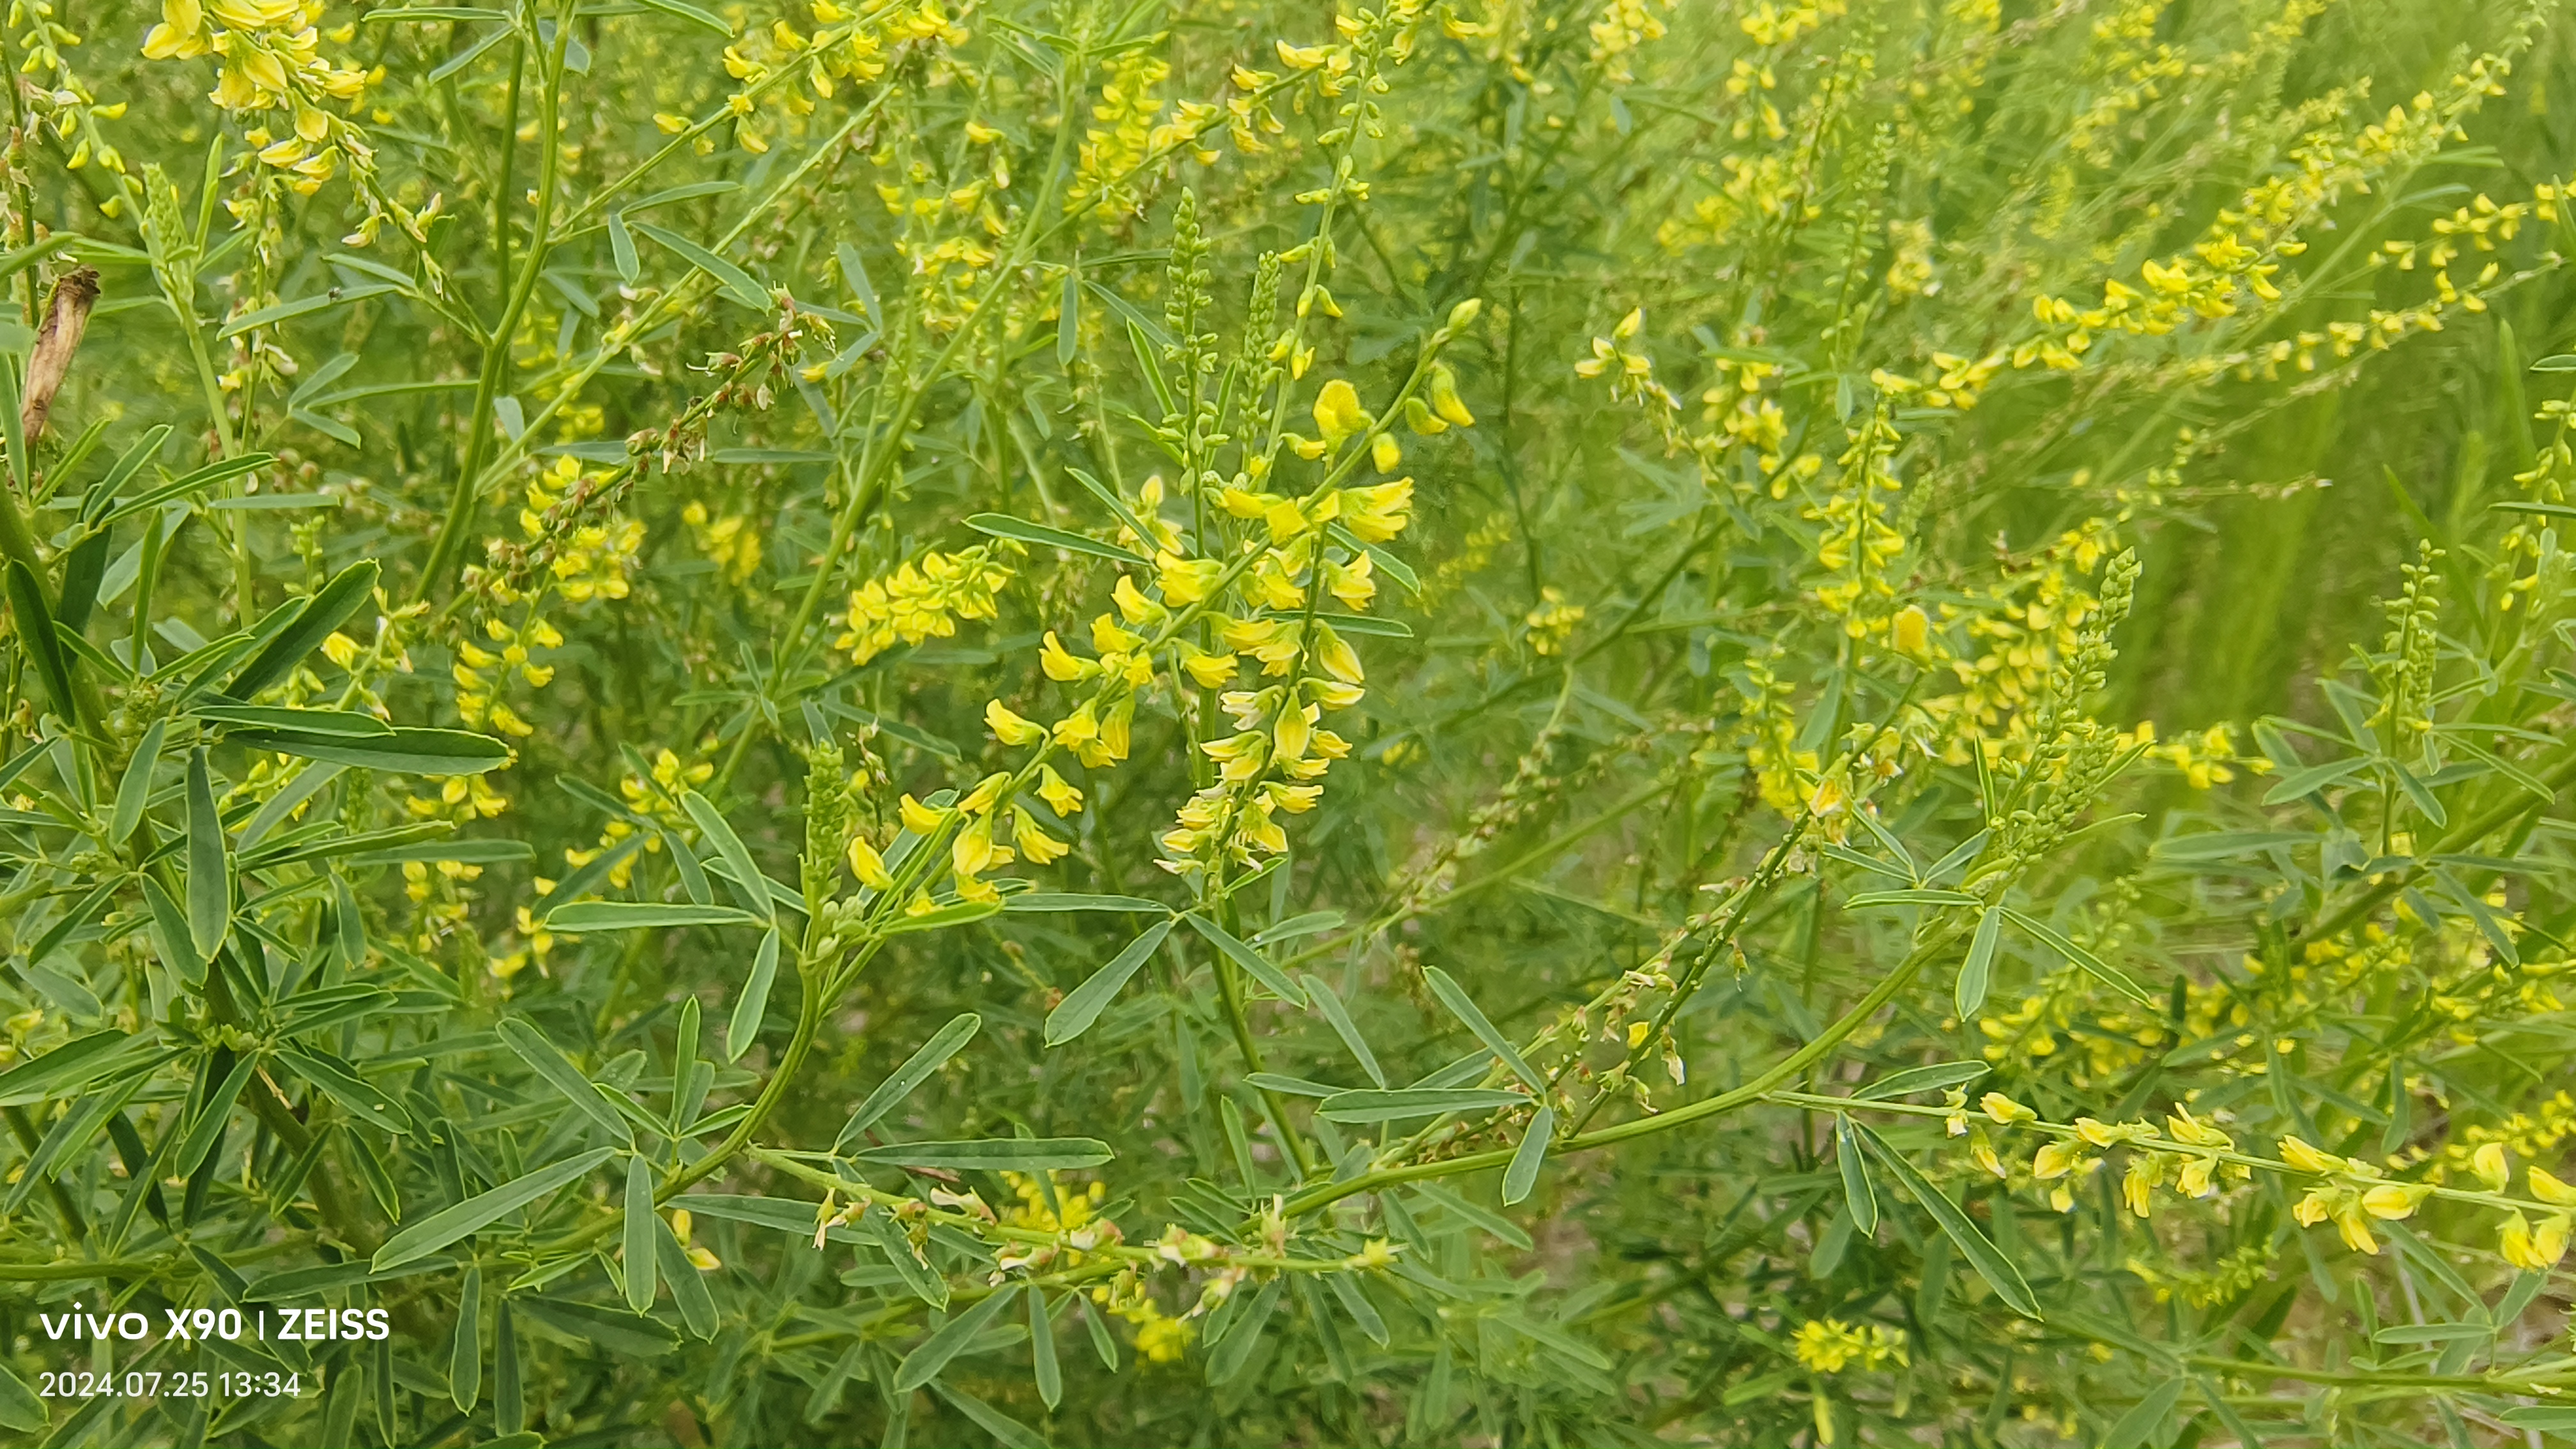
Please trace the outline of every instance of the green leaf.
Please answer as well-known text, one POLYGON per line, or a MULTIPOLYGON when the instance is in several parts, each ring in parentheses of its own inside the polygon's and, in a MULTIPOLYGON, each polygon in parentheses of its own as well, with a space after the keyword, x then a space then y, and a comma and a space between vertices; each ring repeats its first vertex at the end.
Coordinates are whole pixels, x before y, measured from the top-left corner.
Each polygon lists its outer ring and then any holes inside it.
POLYGON ((1350 1274, 1337 1272, 1323 1275, 1324 1283, 1362 1332, 1382 1348, 1390 1344, 1390 1332, 1382 1317, 1350 1274))
POLYGON ((622 1145, 632 1147, 634 1133, 624 1117, 604 1096, 604 1089, 594 1083, 538 1029, 524 1020, 512 1018, 501 1021, 495 1030, 503 1042, 536 1073, 597 1124, 608 1129, 622 1145))
POLYGON ((1274 1276, 1228 1325, 1222 1339, 1210 1351, 1206 1373, 1210 1385, 1220 1385, 1231 1381, 1247 1367, 1284 1289, 1284 1280, 1274 1276))
POLYGON ((217 332, 217 340, 227 339, 246 332, 399 290, 387 282, 346 287, 335 287, 325 292, 260 308, 235 318, 217 332))
POLYGON ((373 1257, 370 1264, 380 1271, 430 1255, 488 1226, 503 1217, 584 1176, 617 1155, 617 1148, 599 1148, 536 1170, 434 1214, 394 1234, 373 1257))
POLYGON ((631 233, 621 211, 611 210, 606 215, 606 228, 611 250, 612 263, 621 281, 630 288, 640 279, 640 262, 631 233))
POLYGON ((732 873, 727 885, 746 908, 775 924, 775 907, 765 888, 765 878, 738 835, 711 802, 693 789, 682 792, 681 804, 732 873))
POLYGON ((1875 1131, 1864 1125, 1855 1129, 1867 1149, 1880 1160, 1910 1196, 1930 1214, 1953 1243, 1995 1291, 2000 1299, 2016 1312, 2035 1320, 2042 1317, 2038 1303, 2017 1267, 2000 1252, 1967 1215, 1883 1141, 1875 1131))
POLYGON ((688 21, 730 40, 735 32, 729 24, 714 14, 684 0, 637 0, 650 9, 688 21))
POLYGON ((461 1412, 471 1413, 480 1399, 482 1359, 480 1341, 480 1322, 482 1281, 480 1265, 469 1264, 464 1272, 454 1319, 454 1330, 449 1372, 451 1399, 461 1412))
POLYGON ((949 1301, 949 1290, 945 1277, 931 1270, 911 1244, 903 1227, 890 1212, 876 1211, 867 1214, 863 1224, 911 1292, 931 1307, 944 1309, 949 1301))
POLYGON ((1087 912, 1162 913, 1170 909, 1160 903, 1132 896, 1031 891, 1004 898, 1003 911, 1010 913, 1062 913, 1087 912))
POLYGON ((956 1015, 865 1098, 835 1140, 835 1153, 855 1140, 968 1043, 981 1027, 981 1016, 970 1012, 956 1015))
POLYGON ((888 1144, 851 1153, 854 1161, 886 1165, 991 1171, 1008 1170, 1026 1172, 1050 1169, 1075 1169, 1097 1166, 1112 1160, 1113 1154, 1104 1143, 1092 1138, 993 1138, 888 1144))
POLYGON ((1336 994, 1319 978, 1310 974, 1300 978, 1313 1004, 1320 1011, 1371 1080, 1380 1088, 1387 1087, 1388 1080, 1373 1052, 1336 994))
POLYGON ((204 1100, 190 1126, 172 1166, 174 1175, 184 1177, 193 1175, 222 1137, 232 1108, 259 1065, 256 1055, 243 1055, 236 1060, 224 1078, 204 1100))
POLYGON ((158 764, 169 721, 165 718, 153 720, 139 741, 120 781, 114 801, 109 840, 109 845, 122 845, 133 833, 142 819, 151 791, 151 778, 158 764))
POLYGON ((582 1302, 535 1297, 513 1299, 514 1308, 581 1347, 593 1347, 606 1353, 644 1358, 658 1357, 678 1347, 677 1335, 657 1320, 582 1302))
POLYGON ((762 918, 733 908, 676 903, 598 901, 572 903, 556 907, 544 920, 547 930, 568 934, 601 931, 697 926, 766 925, 762 918))
POLYGON ((1992 1068, 1986 1063, 1974 1061, 1955 1061, 1925 1065, 1898 1072, 1856 1088, 1850 1094, 1854 1101, 1889 1100, 1916 1093, 1938 1090, 1974 1081, 1988 1074, 1992 1068))
POLYGON ((37 576, 14 558, 7 565, 7 590, 20 646, 34 666, 57 715, 67 721, 77 717, 70 659, 55 631, 54 621, 37 576))
POLYGON ((1526 1199, 1532 1191, 1555 1131, 1556 1115, 1553 1107, 1543 1106, 1538 1110, 1506 1169, 1502 1183, 1501 1200, 1508 1207, 1526 1199))
POLYGON ((1060 366, 1069 366, 1078 352, 1079 344, 1081 282, 1078 258, 1075 264, 1067 267, 1061 290, 1055 344, 1055 355, 1060 366))
POLYGON ((1861 893, 1849 897, 1845 903, 1847 908, 1862 909, 1884 906, 1908 905, 1950 906, 1979 904, 1980 898, 1962 892, 1934 889, 1904 889, 1861 893))
POLYGON ((2113 1425, 2102 1442, 2109 1449, 2160 1449, 2169 1439, 2161 1431, 2164 1422, 2180 1399, 2186 1383, 2176 1376, 2148 1392, 2113 1425))
POLYGON ((1082 488, 1100 502, 1131 532, 1141 540, 1151 539, 1154 534, 1144 526, 1143 521, 1117 490, 1088 472, 1078 467, 1067 467, 1066 472, 1082 488))
POLYGON ((1047 1440, 1036 1431, 977 1397, 940 1380, 934 1380, 925 1387, 972 1421, 1007 1449, 1044 1449, 1047 1440))
POLYGON ((1060 1001, 1045 1019, 1044 1043, 1051 1048, 1076 1039, 1086 1032, 1173 929, 1174 921, 1168 918, 1149 927, 1060 1001))
POLYGON ((1301 1008, 1309 1004, 1302 991, 1256 950, 1236 937, 1212 920, 1196 912, 1184 916, 1194 929, 1243 970, 1281 999, 1301 1008))
POLYGON ((106 529, 132 515, 152 510, 262 468, 275 461, 271 454, 259 453, 241 455, 213 463, 168 482, 121 500, 91 522, 94 529, 106 529))
POLYGON ((229 732, 230 740, 248 747, 393 774, 439 777, 479 774, 508 764, 515 755, 507 744, 492 737, 471 732, 434 728, 396 728, 378 737, 352 737, 242 728, 229 732))
POLYGON ((902 1361, 895 1375, 894 1390, 898 1393, 908 1393, 930 1382, 1006 1307, 1015 1295, 1005 1291, 994 1291, 920 1342, 902 1361))
POLYGON ((1992 967, 2005 914, 2003 906, 1995 905, 1987 908, 1982 914, 1955 983, 1954 1004, 1961 1021, 1975 1021, 1990 990, 1992 967))
POLYGON ((660 1276, 669 1285, 685 1326, 692 1336, 704 1341, 713 1337, 719 1325, 718 1314, 704 1279, 667 1221, 656 1215, 651 1220, 656 1233, 660 1276))
POLYGON ((1865 1237, 1874 1233, 1878 1222, 1878 1208, 1863 1159, 1863 1153, 1853 1134, 1853 1125, 1847 1115, 1837 1114, 1835 1120, 1836 1156, 1847 1207, 1855 1230, 1865 1237))
POLYGON ((782 936, 774 924, 765 934, 758 948, 753 967, 737 1002, 727 1029, 726 1059, 729 1063, 739 1060, 759 1031, 779 963, 782 936))
POLYGON ((628 1305, 639 1314, 649 1311, 657 1291, 654 1222, 656 1218, 653 1172, 641 1154, 629 1158, 623 1201, 624 1221, 623 1225, 625 1296, 628 1305))
POLYGON ((1151 568, 1151 560, 1122 548, 1064 530, 997 513, 977 513, 964 520, 969 528, 989 536, 1008 539, 1043 547, 1051 547, 1128 564, 1141 568, 1151 568))
MULTIPOLYGON (((720 291, 731 300, 752 310, 765 312, 772 306, 768 293, 749 273, 687 237, 652 224, 635 222, 633 228, 707 273, 717 281, 720 291)), ((659 6, 677 5, 677 0, 647 0, 659 6)), ((673 13, 696 9, 690 6, 679 6, 673 13)))
POLYGON ((2498 1415, 2503 1422, 2515 1428, 2546 1434, 2576 1436, 2576 1406, 2538 1405, 2510 1408, 2498 1415))
POLYGON ((230 680, 226 691, 238 700, 248 700, 282 678, 362 608, 371 603, 381 573, 373 559, 362 559, 339 572, 306 602, 290 624, 274 635, 230 680))
POLYGON ((319 1049, 288 1044, 278 1048, 279 1057, 300 1076, 340 1104, 356 1120, 393 1134, 407 1134, 413 1125, 409 1114, 394 1100, 365 1081, 353 1068, 333 1055, 319 1049))
POLYGON ((217 702, 193 704, 187 713, 192 717, 259 730, 280 730, 306 735, 340 738, 384 738, 394 733, 391 727, 372 716, 353 712, 234 704, 217 702))
POLYGON ((223 829, 211 786, 206 748, 200 745, 191 750, 186 779, 186 894, 190 940, 199 963, 210 962, 222 945, 232 912, 232 894, 223 829))
POLYGON ((1041 1398, 1051 1412, 1059 1406, 1062 1396, 1062 1381, 1055 1340, 1044 1289, 1036 1283, 1029 1283, 1025 1291, 1028 1307, 1034 1379, 1041 1398))
POLYGON ((2024 913, 2006 908, 2005 913, 2012 922, 2038 939, 2071 963, 2123 994, 2152 1009, 2161 1005, 2131 978, 2041 922, 2024 913))
POLYGON ((1319 1109, 1320 1115, 1335 1122, 1370 1123, 1466 1112, 1482 1112, 1529 1105, 1532 1099, 1520 1092, 1481 1088, 1408 1088, 1388 1090, 1361 1090, 1341 1093, 1325 1100, 1319 1109))
POLYGON ((1482 1012, 1464 990, 1448 973, 1436 966, 1425 966, 1424 976, 1433 994, 1454 1015, 1525 1084, 1534 1092, 1545 1094, 1546 1083, 1482 1012))
POLYGON ((29 1385, 5 1362, 0 1362, 0 1426, 33 1436, 49 1427, 48 1410, 29 1385))

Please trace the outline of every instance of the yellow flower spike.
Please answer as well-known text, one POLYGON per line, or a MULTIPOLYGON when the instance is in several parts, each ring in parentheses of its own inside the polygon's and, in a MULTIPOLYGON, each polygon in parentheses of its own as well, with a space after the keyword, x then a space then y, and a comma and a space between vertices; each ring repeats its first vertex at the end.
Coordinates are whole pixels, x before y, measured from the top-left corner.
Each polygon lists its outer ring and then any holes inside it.
POLYGON ((2526 1167, 2526 1179, 2533 1195, 2544 1203, 2554 1207, 2576 1207, 2576 1188, 2536 1165, 2526 1167))
POLYGON ((2316 1174, 2342 1174, 2347 1166, 2345 1160, 2323 1152, 2295 1136, 2285 1136, 2279 1140, 2279 1149, 2282 1159, 2296 1170, 2316 1174))
POLYGON ((2361 1204, 2370 1216, 2384 1220, 2400 1220, 2412 1215, 2424 1200, 2431 1195, 2432 1187, 2422 1184, 2384 1184, 2367 1190, 2361 1197, 2361 1204))
POLYGON ((1016 747, 1034 744, 1045 737, 1044 728, 1006 708, 999 700, 990 700, 985 708, 984 717, 993 734, 1003 744, 1016 747))
POLYGON ((1313 420, 1323 435, 1327 447, 1338 447, 1341 442, 1366 430, 1370 420, 1355 390, 1347 380, 1337 378, 1327 382, 1319 393, 1312 407, 1313 420))
POLYGON ((1042 766, 1037 791, 1041 799, 1059 816, 1069 816, 1081 812, 1084 801, 1083 792, 1063 779, 1052 766, 1042 766))
POLYGON ((1431 410, 1445 422, 1460 427, 1472 427, 1477 421, 1456 393, 1454 375, 1445 364, 1434 364, 1429 381, 1431 410))
POLYGON ((2478 1147, 2472 1158, 2472 1169, 2490 1191, 2503 1192, 2510 1184, 2510 1173, 2507 1152, 2502 1143, 2491 1142, 2478 1147))
POLYGON ((2034 1110, 2015 1101, 1999 1092, 1988 1092, 1981 1098, 1981 1105, 1990 1118, 2000 1125, 2009 1126, 2017 1123, 2035 1121, 2038 1115, 2034 1110))
POLYGON ((863 837, 853 835, 847 849, 847 861, 851 874, 864 885, 874 890, 883 891, 891 888, 893 881, 878 851, 863 837))
POLYGON ((923 804, 906 792, 899 801, 899 815, 905 829, 917 835, 926 836, 935 833, 944 823, 951 812, 945 810, 935 810, 923 804))

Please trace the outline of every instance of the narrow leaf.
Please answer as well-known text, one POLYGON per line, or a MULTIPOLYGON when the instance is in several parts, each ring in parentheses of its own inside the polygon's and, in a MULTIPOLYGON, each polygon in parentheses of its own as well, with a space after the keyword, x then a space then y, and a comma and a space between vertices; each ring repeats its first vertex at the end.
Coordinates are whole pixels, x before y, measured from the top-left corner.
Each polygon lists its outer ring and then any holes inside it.
POLYGON ((283 677, 361 608, 371 602, 381 571, 373 559, 363 559, 342 570, 307 601, 292 623, 276 634, 233 677, 225 690, 236 699, 247 701, 283 677))
POLYGON ((7 565, 7 591, 19 642, 41 680, 57 715, 67 720, 76 717, 70 658, 56 634, 53 617, 35 573, 13 558, 7 565))
POLYGON ((370 1261, 375 1269, 387 1269, 428 1256, 480 1230, 512 1212, 584 1176, 618 1154, 615 1148, 600 1148, 539 1169, 434 1214, 393 1235, 370 1261))
POLYGON ((605 1128, 625 1146, 633 1145, 633 1131, 622 1114, 610 1104, 598 1087, 538 1029, 522 1019, 504 1019, 496 1029, 501 1040, 534 1071, 587 1116, 605 1128))
POLYGON ((906 1356, 897 1370, 893 1388, 901 1394, 918 1389, 936 1377, 1007 1304, 1014 1295, 995 1291, 927 1337, 906 1356))
POLYGON ((222 944, 231 915, 232 899, 224 836, 211 785, 206 747, 194 747, 186 770, 186 891, 190 939, 200 963, 211 961, 222 944))
POLYGON ((835 1152, 860 1138, 863 1133, 969 1042, 981 1027, 980 1015, 964 1012, 949 1021, 865 1099, 842 1130, 835 1142, 835 1152))
MULTIPOLYGON (((770 306, 769 294, 749 273, 687 237, 652 224, 637 222, 632 227, 715 278, 724 295, 741 305, 757 311, 766 311, 770 306)), ((657 8, 676 5, 678 0, 658 0, 657 8)), ((680 10, 695 9, 681 5, 680 10)))
POLYGON ((738 1061, 756 1036, 763 1020, 769 994, 777 972, 781 948, 780 931, 773 925, 760 942, 754 964, 728 1025, 726 1050, 728 1062, 738 1061))
POLYGON ((1853 1132, 1853 1125, 1847 1115, 1837 1115, 1835 1120, 1836 1156, 1849 1214, 1855 1229, 1866 1238, 1875 1232, 1878 1220, 1878 1208, 1863 1159, 1863 1154, 1853 1132))
POLYGON ((1301 990, 1258 952, 1212 920, 1192 911, 1184 917, 1198 933, 1275 995, 1302 1009, 1309 1004, 1301 990))
POLYGON ((682 805, 731 871, 728 886, 747 909, 775 923, 775 908, 764 886, 765 879, 741 839, 710 801, 693 789, 682 792, 682 805))
POLYGON ((855 1161, 878 1164, 967 1170, 1020 1171, 1085 1168, 1101 1165, 1114 1157, 1105 1143, 1091 1138, 995 1138, 901 1143, 869 1148, 850 1154, 855 1161))
POLYGON ((1530 1065, 1480 1010, 1462 987, 1438 966, 1425 966, 1424 976, 1433 994, 1455 1016, 1524 1083, 1535 1092, 1544 1093, 1547 1085, 1530 1065))
POLYGON ((139 741, 118 786, 111 821, 109 845, 122 845, 132 834, 141 821, 151 790, 151 778, 158 764, 169 720, 155 719, 139 741))
POLYGON ((468 1264, 463 1277, 455 1318, 449 1377, 451 1399, 461 1412, 471 1413, 480 1399, 482 1359, 480 1339, 480 1319, 482 1279, 480 1266, 468 1264))
POLYGON ((2038 920, 2021 912, 2007 909, 2005 913, 2013 923, 2031 934, 2071 963, 2123 994, 2152 1009, 2161 1005, 2131 978, 2038 920))
POLYGON ((1991 905, 1983 912, 1955 984, 1954 1004, 1961 1021, 1975 1020, 1990 989, 1992 965, 2005 915, 2004 907, 1991 905))
POLYGON ((2011 1309, 2035 1320, 2042 1317, 2037 1301, 2017 1267, 2000 1252, 1967 1215, 1883 1141, 1874 1130, 1862 1125, 1855 1129, 1869 1151, 1878 1158, 1910 1196, 1932 1216, 1953 1243, 2011 1309))
POLYGON ((1555 1130, 1556 1116, 1553 1107, 1543 1107, 1537 1112, 1505 1171, 1502 1186, 1501 1201, 1507 1206, 1519 1203, 1531 1194, 1555 1130))
POLYGON ((1371 1080, 1380 1088, 1388 1086, 1388 1080, 1373 1052, 1336 994, 1316 976, 1308 975, 1301 978, 1313 1004, 1320 1011, 1371 1080))
POLYGON ((596 902, 577 902, 556 907, 544 920, 548 930, 569 934, 596 931, 661 928, 698 925, 765 925, 760 917, 731 908, 680 903, 628 902, 596 902))
POLYGON ((1850 1094, 1855 1101, 1891 1100, 1903 1096, 1950 1087, 1973 1081, 1988 1074, 1991 1069, 1987 1063, 1968 1061, 1956 1061, 1931 1064, 1901 1071, 1861 1086, 1850 1094))
POLYGON ((252 748, 395 774, 440 777, 479 774, 508 764, 514 756, 509 746, 496 738, 472 732, 432 728, 397 728, 376 737, 354 737, 279 730, 239 729, 229 732, 229 739, 252 748))
POLYGON ((997 513, 978 513, 965 519, 966 526, 980 533, 1044 547, 1051 547, 1142 567, 1151 567, 1151 561, 1126 549, 1065 530, 997 513))
POLYGON ((1169 934, 1175 922, 1167 919, 1152 926, 1063 998, 1045 1020, 1044 1041, 1051 1048, 1076 1039, 1089 1029, 1113 999, 1169 934))
POLYGON ((623 1225, 625 1296, 628 1304, 637 1314, 648 1312, 657 1293, 653 1172, 641 1154, 629 1158, 624 1194, 624 1221, 623 1225))
POLYGON ((1409 1088, 1389 1090, 1364 1090, 1341 1093, 1324 1101, 1319 1110, 1321 1116, 1336 1122, 1364 1123, 1390 1121, 1463 1112, 1480 1112, 1527 1105, 1531 1099, 1522 1093, 1495 1089, 1473 1088, 1409 1088))

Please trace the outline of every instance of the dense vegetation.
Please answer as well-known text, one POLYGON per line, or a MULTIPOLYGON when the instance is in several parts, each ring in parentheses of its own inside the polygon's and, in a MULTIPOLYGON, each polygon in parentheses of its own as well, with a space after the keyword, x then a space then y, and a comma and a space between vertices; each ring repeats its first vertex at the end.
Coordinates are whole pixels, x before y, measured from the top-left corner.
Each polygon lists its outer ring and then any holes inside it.
POLYGON ((0 1441, 55 1444, 2490 1444, 2576 1437, 2568 1341, 2576 655, 2570 24, 2551 0, 1168 0, 502 0, 490 7, 342 0, 12 1, 0 235, 0 570, 0 1441), (278 1338, 287 1308, 383 1309, 388 1337, 278 1338), (72 1311, 149 1324, 145 1338, 63 1336, 72 1311))

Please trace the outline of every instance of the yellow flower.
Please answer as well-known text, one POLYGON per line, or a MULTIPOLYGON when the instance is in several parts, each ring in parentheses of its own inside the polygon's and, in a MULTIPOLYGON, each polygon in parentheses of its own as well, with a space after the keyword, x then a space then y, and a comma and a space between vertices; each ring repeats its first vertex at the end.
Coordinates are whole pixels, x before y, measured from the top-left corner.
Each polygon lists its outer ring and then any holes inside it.
POLYGON ((1335 379, 1325 384, 1312 406, 1312 416, 1328 447, 1333 447, 1368 428, 1370 420, 1351 384, 1345 380, 1335 379))
POLYGON ((899 800, 899 814, 905 829, 917 835, 927 836, 938 830, 950 813, 945 810, 935 810, 921 803, 907 792, 899 800))
POLYGON ((2546 1170, 2534 1165, 2526 1168, 2526 1177, 2533 1195, 2543 1202, 2554 1207, 2576 1207, 2576 1186, 2571 1186, 2546 1170))
POLYGON ((1023 746, 1035 743, 1046 735, 1043 727, 1009 710, 998 700, 990 700, 983 713, 989 728, 1001 743, 1011 746, 1023 746))
POLYGON ((1025 809, 1016 806, 1012 808, 1013 825, 1013 843, 1021 855, 1034 865, 1046 865, 1069 853, 1070 846, 1051 837, 1025 809))
POLYGON ((1042 766, 1037 793, 1057 815, 1067 816, 1079 813, 1083 807, 1083 792, 1065 781, 1052 766, 1042 766))
POLYGON ((2367 1190, 2361 1197, 2362 1206, 2373 1217, 2385 1220, 2400 1220, 2410 1216, 2433 1191, 2428 1184, 2384 1184, 2367 1190))
POLYGON ((2342 1174, 2346 1168, 2345 1160, 2321 1151, 2295 1136, 2286 1136, 2280 1139, 2279 1148, 2283 1160, 2296 1170, 2317 1174, 2342 1174))
POLYGON ((853 836, 847 850, 848 864, 852 875, 869 888, 880 891, 890 889, 893 881, 876 849, 863 837, 853 836))
POLYGON ((1434 364, 1429 383, 1432 410, 1447 423, 1462 427, 1472 427, 1476 420, 1456 393, 1454 376, 1444 364, 1434 364))
POLYGON ((2080 1150, 2074 1142, 2054 1141, 2042 1146, 2034 1155, 2032 1171, 2035 1180, 2049 1180, 2064 1176, 2074 1169, 2080 1157, 2080 1150))
POLYGON ((2508 1187, 2510 1180, 2509 1164, 2505 1147, 2496 1141, 2479 1146, 2472 1158, 2472 1169, 2490 1191, 2501 1192, 2508 1187))
POLYGON ((1919 656, 1925 652, 1929 641, 1929 619, 1925 611, 1918 605, 1910 605, 1895 616, 1891 628, 1891 644, 1900 653, 1910 656, 1919 656))
POLYGON ((2015 1101, 1999 1092, 1987 1092, 1980 1101, 1983 1109, 1997 1124, 2008 1126, 2018 1123, 2038 1120, 2034 1110, 2015 1101))

